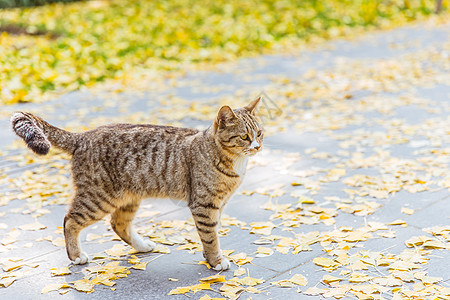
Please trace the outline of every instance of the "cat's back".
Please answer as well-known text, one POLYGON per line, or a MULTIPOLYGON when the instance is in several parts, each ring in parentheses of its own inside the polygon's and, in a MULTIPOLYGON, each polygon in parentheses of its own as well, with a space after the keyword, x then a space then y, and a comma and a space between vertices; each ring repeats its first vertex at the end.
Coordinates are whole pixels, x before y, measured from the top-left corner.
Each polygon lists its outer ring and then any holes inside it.
POLYGON ((96 146, 102 148, 110 147, 113 149, 120 149, 124 147, 143 146, 155 143, 167 143, 171 144, 176 142, 180 143, 188 137, 197 134, 199 130, 187 128, 181 128, 169 126, 164 126, 148 124, 122 124, 112 124, 101 126, 93 130, 85 132, 83 135, 84 144, 88 144, 91 146, 96 146))
POLYGON ((166 159, 175 154, 179 160, 181 157, 183 148, 188 147, 192 136, 195 136, 199 131, 195 129, 183 128, 146 124, 112 124, 102 126, 90 131, 84 132, 81 137, 79 146, 73 156, 72 161, 77 160, 97 160, 108 161, 117 165, 122 159, 126 163, 130 160, 134 160, 138 161, 146 158, 152 161, 166 159))

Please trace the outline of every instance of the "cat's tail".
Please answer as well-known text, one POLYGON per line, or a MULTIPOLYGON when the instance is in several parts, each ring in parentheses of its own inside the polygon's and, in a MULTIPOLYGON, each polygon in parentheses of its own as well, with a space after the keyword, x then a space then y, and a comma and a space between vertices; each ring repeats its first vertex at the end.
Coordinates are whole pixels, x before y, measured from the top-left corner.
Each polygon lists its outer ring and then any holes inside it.
POLYGON ((15 112, 11 117, 10 121, 13 131, 24 140, 29 148, 37 154, 44 155, 48 153, 51 146, 54 146, 71 154, 73 154, 77 146, 77 134, 69 132, 51 125, 42 119, 30 113, 22 112, 15 112))

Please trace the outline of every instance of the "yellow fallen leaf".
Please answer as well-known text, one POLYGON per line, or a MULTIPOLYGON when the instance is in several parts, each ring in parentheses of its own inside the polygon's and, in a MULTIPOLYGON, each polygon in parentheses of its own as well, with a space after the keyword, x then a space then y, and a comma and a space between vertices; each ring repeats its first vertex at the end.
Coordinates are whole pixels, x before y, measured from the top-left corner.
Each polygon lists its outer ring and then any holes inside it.
POLYGON ((421 281, 425 284, 434 284, 438 282, 443 280, 443 278, 441 277, 431 277, 427 275, 423 275, 425 276, 422 276, 421 281))
POLYGON ((225 276, 217 274, 215 275, 214 275, 200 279, 199 280, 200 282, 205 283, 211 283, 209 284, 220 282, 225 282, 225 276))
POLYGON ((190 291, 190 287, 178 287, 176 288, 171 290, 168 294, 169 295, 185 294, 186 293, 190 291))
POLYGON ((65 239, 60 237, 56 237, 58 238, 52 239, 52 243, 54 246, 61 247, 65 247, 65 239))
POLYGON ((8 277, 10 278, 6 278, 0 279, 0 287, 4 287, 5 288, 11 285, 16 279, 15 277, 8 277))
POLYGON ((413 282, 415 279, 413 275, 410 271, 406 271, 394 270, 392 273, 392 275, 396 278, 398 278, 405 282, 413 282))
POLYGON ((69 269, 69 267, 63 267, 59 268, 52 268, 50 269, 51 273, 51 276, 55 276, 68 275, 72 273, 69 269))
POLYGON ((292 192, 291 195, 293 197, 297 197, 298 199, 297 203, 306 204, 315 204, 315 201, 311 198, 307 196, 301 195, 297 195, 296 193, 292 192))
POLYGON ((395 238, 396 236, 395 232, 393 231, 384 231, 382 232, 378 232, 377 235, 381 237, 390 238, 395 238))
POLYGON ((423 247, 425 248, 429 248, 438 249, 442 248, 444 249, 448 247, 446 243, 440 241, 434 240, 430 240, 423 243, 423 247))
POLYGON ((25 263, 20 263, 14 262, 10 260, 7 260, 2 262, 3 266, 2 268, 5 272, 9 272, 13 270, 15 270, 21 268, 24 264, 25 263))
POLYGON ((256 222, 250 223, 250 225, 252 228, 250 231, 251 234, 255 234, 270 235, 272 231, 272 229, 276 227, 277 226, 273 223, 269 221, 265 222, 256 222))
POLYGON ((131 257, 128 261, 128 263, 132 264, 136 264, 140 263, 140 259, 136 256, 135 255, 131 255, 131 257))
POLYGON ((245 289, 234 282, 229 282, 228 280, 228 282, 223 284, 219 289, 220 290, 222 295, 228 298, 235 299, 233 298, 237 298, 238 293, 239 293, 245 289))
POLYGON ((246 288, 245 291, 250 293, 257 294, 264 292, 262 290, 258 290, 258 289, 252 286, 250 286, 246 288))
POLYGON ((94 284, 88 280, 86 279, 81 279, 73 282, 74 286, 74 290, 75 289, 78 291, 89 293, 93 292, 94 290, 94 284))
POLYGON ((271 285, 275 285, 283 288, 291 288, 295 286, 296 285, 286 280, 281 280, 279 281, 271 282, 271 285))
POLYGON ((378 277, 372 278, 372 281, 383 286, 387 286, 392 287, 397 286, 401 286, 404 284, 402 280, 397 279, 392 276, 386 276, 384 277, 378 277))
POLYGON ((211 269, 211 267, 207 261, 201 261, 197 263, 200 265, 204 265, 209 269, 211 269))
POLYGON ((315 287, 310 287, 312 288, 308 288, 305 292, 304 290, 303 294, 310 295, 319 295, 324 293, 328 291, 328 289, 322 289, 315 287))
POLYGON ((223 255, 225 256, 229 256, 236 251, 234 250, 222 250, 223 255))
POLYGON ((135 264, 132 266, 131 267, 131 268, 136 269, 142 270, 146 270, 146 265, 147 267, 148 262, 140 262, 142 263, 135 264))
POLYGON ((211 290, 210 283, 199 283, 201 284, 194 285, 189 287, 191 291, 195 293, 201 290, 211 290))
POLYGON ((330 282, 335 282, 343 280, 343 278, 341 278, 329 275, 324 275, 322 279, 323 282, 327 284, 332 283, 330 282))
POLYGON ((105 253, 111 256, 115 256, 118 257, 123 256, 127 254, 126 250, 127 248, 128 247, 122 244, 115 244, 112 248, 105 250, 105 253))
POLYGON ((47 293, 51 291, 55 291, 60 289, 63 288, 67 288, 70 286, 66 283, 55 283, 53 284, 49 284, 46 286, 41 290, 41 294, 47 293))
POLYGON ((367 281, 374 278, 368 275, 363 273, 353 272, 348 280, 353 283, 358 283, 367 281))
POLYGON ((235 277, 230 280, 231 281, 236 282, 242 285, 253 286, 263 283, 265 281, 262 279, 258 279, 250 277, 246 276, 248 277, 240 278, 235 277))
POLYGON ((32 231, 41 230, 46 228, 46 226, 38 222, 33 223, 19 226, 19 229, 28 231, 32 231))
POLYGON ((240 267, 235 271, 234 272, 233 276, 237 277, 242 275, 245 274, 246 270, 244 268, 240 267))
POLYGON ((313 263, 316 263, 314 264, 327 268, 334 267, 338 264, 335 261, 329 258, 321 257, 317 257, 313 259, 313 263))
POLYGON ((152 252, 157 253, 167 254, 171 253, 171 250, 166 246, 160 244, 156 244, 156 246, 153 250, 152 252))
POLYGON ((259 246, 257 249, 256 253, 258 254, 257 257, 261 257, 268 256, 272 255, 274 253, 273 249, 265 247, 259 246))
POLYGON ((295 284, 302 286, 306 286, 307 284, 307 279, 302 275, 300 274, 296 274, 292 276, 288 281, 295 284))
POLYGON ((241 266, 247 263, 249 263, 254 259, 251 257, 247 257, 246 253, 242 253, 244 252, 228 256, 233 262, 240 266, 241 266))
POLYGON ((402 207, 401 210, 401 212, 408 215, 412 215, 414 213, 414 209, 409 208, 405 207, 402 207))
POLYGON ((431 237, 427 236, 414 236, 405 241, 405 245, 408 247, 412 247, 421 245, 430 240, 431 240, 431 237))
POLYGON ((407 225, 405 221, 400 219, 396 219, 398 220, 393 221, 390 223, 387 224, 389 225, 407 225))

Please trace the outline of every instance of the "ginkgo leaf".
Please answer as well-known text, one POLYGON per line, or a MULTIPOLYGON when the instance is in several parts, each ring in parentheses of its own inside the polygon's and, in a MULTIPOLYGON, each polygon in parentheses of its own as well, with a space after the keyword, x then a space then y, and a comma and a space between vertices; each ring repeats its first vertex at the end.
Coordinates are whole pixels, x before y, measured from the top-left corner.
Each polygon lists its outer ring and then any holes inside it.
POLYGON ((11 258, 10 260, 6 260, 2 262, 3 268, 2 266, 3 271, 8 272, 21 268, 24 264, 25 263, 11 261, 11 258))
POLYGON ((204 265, 209 269, 211 269, 211 267, 207 261, 201 261, 197 263, 200 265, 204 265))
POLYGON ((315 263, 317 265, 328 268, 336 266, 338 264, 335 261, 329 258, 319 257, 317 257, 313 259, 313 263, 315 263))
POLYGON ((65 239, 60 237, 59 237, 52 239, 52 243, 54 246, 61 247, 65 247, 65 239))
POLYGON ((414 209, 409 208, 405 207, 402 207, 401 210, 401 212, 405 214, 410 215, 414 214, 414 209))
POLYGON ((51 291, 55 291, 60 289, 63 288, 67 288, 70 286, 66 283, 52 283, 54 284, 49 284, 46 286, 41 290, 41 294, 47 293, 51 291))
POLYGON ((244 268, 240 267, 238 269, 234 271, 233 276, 237 277, 242 275, 246 273, 246 270, 244 268))
POLYGON ((211 290, 210 283, 204 282, 189 287, 190 289, 194 294, 199 291, 204 290, 211 290))
POLYGON ((271 282, 271 285, 274 285, 285 288, 291 288, 295 286, 295 284, 289 281, 285 280, 279 280, 281 281, 277 281, 271 282))
POLYGON ((74 289, 75 289, 82 292, 90 293, 94 291, 94 284, 88 280, 86 279, 79 279, 81 280, 74 281, 73 284, 74 289))
POLYGON ((153 250, 152 252, 159 253, 167 254, 171 253, 171 250, 166 246, 158 244, 156 244, 156 246, 153 250))
POLYGON ((229 281, 232 281, 242 285, 253 286, 263 283, 264 281, 263 279, 259 279, 250 277, 246 276, 248 277, 240 278, 234 277, 229 281))
POLYGON ((219 282, 224 282, 226 281, 225 276, 217 274, 215 275, 214 275, 200 279, 199 280, 200 282, 205 283, 209 283, 211 284, 219 282))
POLYGON ((0 279, 0 285, 1 287, 5 287, 5 288, 10 286, 10 285, 16 281, 16 278, 12 277, 13 278, 6 278, 0 279))
POLYGON ((434 284, 443 280, 443 278, 441 277, 431 277, 427 275, 426 275, 422 277, 421 280, 424 284, 434 284))
POLYGON ((288 281, 297 285, 304 286, 308 285, 307 284, 307 278, 300 274, 295 274, 289 279, 288 280, 288 281))
POLYGON ((393 221, 387 224, 390 225, 406 225, 406 222, 404 220, 398 219, 394 221, 393 221))
POLYGON ((303 294, 315 296, 315 295, 319 295, 324 293, 328 290, 326 289, 322 289, 315 287, 310 287, 312 288, 308 288, 305 292, 304 290, 303 294))
POLYGON ((69 275, 72 273, 69 269, 69 267, 62 267, 58 268, 52 268, 50 269, 51 273, 52 276, 56 276, 69 275))
POLYGON ((111 256, 114 256, 118 257, 123 256, 127 254, 127 246, 126 246, 122 244, 115 244, 112 248, 105 250, 105 253, 111 256))
POLYGON ((265 247, 259 246, 257 249, 256 253, 257 253, 256 257, 264 257, 272 255, 274 253, 273 249, 265 247))
POLYGON ((28 224, 19 226, 19 229, 28 231, 32 231, 41 230, 47 228, 46 226, 40 223, 36 222, 34 223, 28 224))
POLYGON ((323 282, 327 284, 331 283, 332 282, 337 282, 343 280, 343 278, 341 278, 329 275, 324 275, 322 279, 323 282))
POLYGON ((131 268, 141 270, 146 270, 146 269, 148 262, 141 262, 136 264, 135 263, 132 267, 131 265, 131 268))
POLYGON ((168 294, 168 295, 172 295, 183 294, 188 293, 190 291, 190 287, 178 287, 176 288, 171 290, 168 294))

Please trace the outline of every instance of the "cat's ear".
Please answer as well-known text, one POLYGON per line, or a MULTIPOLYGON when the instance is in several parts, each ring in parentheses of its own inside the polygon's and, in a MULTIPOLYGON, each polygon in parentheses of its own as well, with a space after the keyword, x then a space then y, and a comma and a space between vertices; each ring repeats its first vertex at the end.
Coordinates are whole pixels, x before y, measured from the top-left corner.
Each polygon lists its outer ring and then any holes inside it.
POLYGON ((245 106, 244 108, 253 115, 254 115, 258 112, 261 100, 262 100, 262 98, 261 96, 256 99, 257 100, 252 101, 249 105, 245 106))
POLYGON ((222 106, 219 111, 216 119, 214 123, 214 125, 215 129, 219 128, 223 128, 227 126, 227 124, 231 123, 233 120, 237 118, 233 111, 232 110, 229 106, 222 106))

